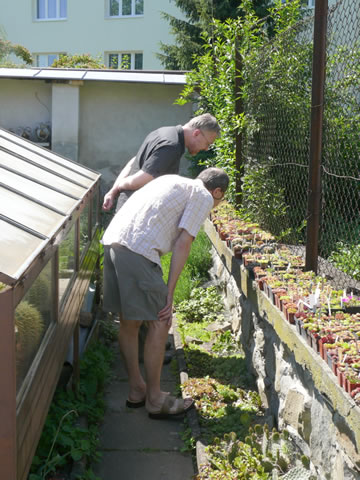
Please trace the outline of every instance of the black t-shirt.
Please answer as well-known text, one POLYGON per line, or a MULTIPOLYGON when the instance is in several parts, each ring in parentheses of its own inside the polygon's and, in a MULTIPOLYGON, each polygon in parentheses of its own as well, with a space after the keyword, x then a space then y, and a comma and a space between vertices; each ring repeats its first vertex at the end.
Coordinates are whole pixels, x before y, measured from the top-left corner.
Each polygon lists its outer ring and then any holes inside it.
MULTIPOLYGON (((180 160, 185 150, 184 132, 182 126, 176 126, 162 127, 147 135, 137 154, 129 175, 136 173, 141 169, 155 178, 165 174, 178 174, 180 165, 180 160)), ((131 195, 134 192, 129 190, 120 193, 116 209, 117 212, 131 195)))

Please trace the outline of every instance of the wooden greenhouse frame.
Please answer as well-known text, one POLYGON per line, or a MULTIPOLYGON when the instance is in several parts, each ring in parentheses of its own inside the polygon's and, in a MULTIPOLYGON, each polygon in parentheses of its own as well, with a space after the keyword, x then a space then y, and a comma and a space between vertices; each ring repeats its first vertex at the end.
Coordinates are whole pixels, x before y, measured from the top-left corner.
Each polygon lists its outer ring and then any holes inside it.
POLYGON ((74 363, 79 350, 76 344, 79 314, 99 257, 100 226, 98 222, 99 216, 100 174, 0 128, 0 244, 2 253, 0 259, 0 478, 6 480, 26 480, 61 371, 71 342, 74 337, 74 363), (41 337, 31 344, 34 351, 28 363, 21 363, 25 374, 20 379, 19 368, 29 337, 37 332, 34 318, 41 319, 41 337), (26 317, 26 329, 19 322, 20 305, 32 312, 46 307, 47 323, 41 313, 26 317), (28 301, 39 279, 45 277, 46 281, 35 300, 28 301), (69 253, 63 257, 65 241, 69 246, 69 253), (63 267, 64 259, 72 266, 67 270, 63 267), (68 278, 62 279, 63 272, 67 272, 68 278))

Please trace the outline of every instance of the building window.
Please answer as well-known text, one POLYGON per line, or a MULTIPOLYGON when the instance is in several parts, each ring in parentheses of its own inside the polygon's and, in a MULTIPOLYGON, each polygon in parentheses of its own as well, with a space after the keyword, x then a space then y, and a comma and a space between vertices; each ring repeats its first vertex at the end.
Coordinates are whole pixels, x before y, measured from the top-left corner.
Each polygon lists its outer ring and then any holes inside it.
POLYGON ((117 69, 121 69, 142 70, 143 68, 143 53, 120 52, 122 53, 108 53, 108 64, 109 68, 117 69))
POLYGON ((35 56, 36 60, 36 66, 42 68, 51 67, 54 61, 58 59, 61 54, 50 53, 48 54, 38 54, 35 56))
POLYGON ((135 16, 144 14, 144 0, 109 0, 109 16, 114 17, 135 16))
POLYGON ((67 0, 37 0, 37 9, 36 18, 40 20, 59 19, 67 19, 67 0))

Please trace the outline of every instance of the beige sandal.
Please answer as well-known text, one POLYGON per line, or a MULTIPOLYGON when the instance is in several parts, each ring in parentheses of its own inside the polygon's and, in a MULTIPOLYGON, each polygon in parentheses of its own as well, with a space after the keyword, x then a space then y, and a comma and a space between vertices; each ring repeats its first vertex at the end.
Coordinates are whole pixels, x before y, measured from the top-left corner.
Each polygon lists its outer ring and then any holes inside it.
POLYGON ((167 419, 177 417, 184 414, 191 409, 194 405, 194 400, 189 397, 184 399, 175 397, 169 395, 164 398, 163 403, 159 411, 153 412, 148 412, 149 418, 156 419, 167 419))

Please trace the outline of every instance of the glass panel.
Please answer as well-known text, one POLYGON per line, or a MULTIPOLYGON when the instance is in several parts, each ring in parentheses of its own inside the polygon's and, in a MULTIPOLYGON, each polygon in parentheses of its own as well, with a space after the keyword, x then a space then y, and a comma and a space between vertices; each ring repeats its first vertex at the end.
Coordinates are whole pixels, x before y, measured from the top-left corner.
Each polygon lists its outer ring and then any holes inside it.
POLYGON ((143 15, 144 11, 144 1, 142 0, 135 0, 135 15, 143 15))
POLYGON ((30 164, 24 161, 5 153, 5 152, 0 151, 0 165, 4 166, 23 173, 32 178, 48 185, 53 185, 61 191, 74 196, 78 199, 82 198, 86 192, 85 188, 75 185, 69 181, 61 178, 51 173, 45 171, 39 167, 30 164))
POLYGON ((53 63, 58 57, 58 55, 56 54, 49 54, 48 57, 48 64, 47 66, 51 67, 53 63))
POLYGON ((110 16, 119 16, 119 1, 117 0, 110 0, 110 16))
POLYGON ((98 220, 99 206, 99 197, 98 190, 94 195, 92 199, 92 217, 91 221, 92 233, 93 236, 98 220))
POLYGON ((60 0, 60 18, 67 18, 67 0, 60 0))
POLYGON ((3 130, 0 130, 0 144, 5 146, 7 148, 12 149, 14 145, 21 145, 27 152, 32 151, 39 154, 43 157, 47 158, 70 168, 75 171, 80 173, 87 177, 92 179, 96 179, 100 176, 98 173, 94 172, 75 162, 71 162, 71 161, 51 152, 50 150, 42 148, 32 143, 30 143, 3 130), (5 139, 11 140, 6 146, 4 143, 5 139))
POLYGON ((135 53, 135 69, 140 70, 144 69, 143 68, 143 54, 141 53, 135 53))
POLYGON ((9 216, 13 220, 22 224, 47 237, 51 237, 60 227, 64 221, 64 216, 54 212, 23 197, 4 188, 0 187, 0 213, 5 216, 9 216), (9 205, 11 205, 11 209, 9 209, 9 205))
POLYGON ((53 286, 52 261, 50 260, 37 278, 15 310, 16 361, 16 374, 17 391, 18 391, 26 375, 37 352, 43 338, 50 325, 54 322, 53 313, 53 286))
POLYGON ((42 19, 45 18, 45 0, 37 0, 37 17, 38 19, 42 19))
POLYGON ((37 55, 37 66, 43 68, 48 66, 47 63, 47 55, 37 55))
POLYGON ((8 171, 0 167, 0 172, 1 182, 30 196, 37 199, 42 202, 55 208, 61 212, 68 214, 73 208, 76 202, 75 200, 67 196, 52 190, 46 187, 8 171))
POLYGON ((19 277, 26 267, 25 263, 35 256, 43 247, 45 241, 38 238, 0 219, 0 242, 2 249, 2 253, 0 256, 0 271, 12 278, 17 279, 19 277))
POLYGON ((131 6, 132 0, 122 0, 122 14, 123 16, 127 15, 131 15, 131 6))
POLYGON ((112 68, 117 69, 118 67, 118 54, 109 54, 109 68, 112 68))
POLYGON ((75 223, 66 237, 61 243, 59 247, 59 303, 63 297, 69 283, 75 271, 75 238, 76 240, 75 231, 75 223))
POLYGON ((34 152, 32 152, 22 146, 14 144, 6 140, 2 140, 2 146, 12 150, 12 152, 16 153, 28 159, 37 164, 43 168, 44 167, 50 170, 66 177, 87 187, 93 184, 93 180, 86 178, 82 175, 75 172, 71 171, 66 167, 53 162, 45 157, 41 156, 34 152))
POLYGON ((80 258, 82 254, 82 253, 89 242, 89 205, 86 205, 86 206, 80 216, 80 258))
POLYGON ((50 18, 57 18, 57 13, 56 9, 57 5, 57 0, 48 0, 48 13, 47 17, 50 18))
POLYGON ((121 68, 124 69, 130 69, 131 65, 131 54, 127 53, 125 54, 121 54, 121 68))

